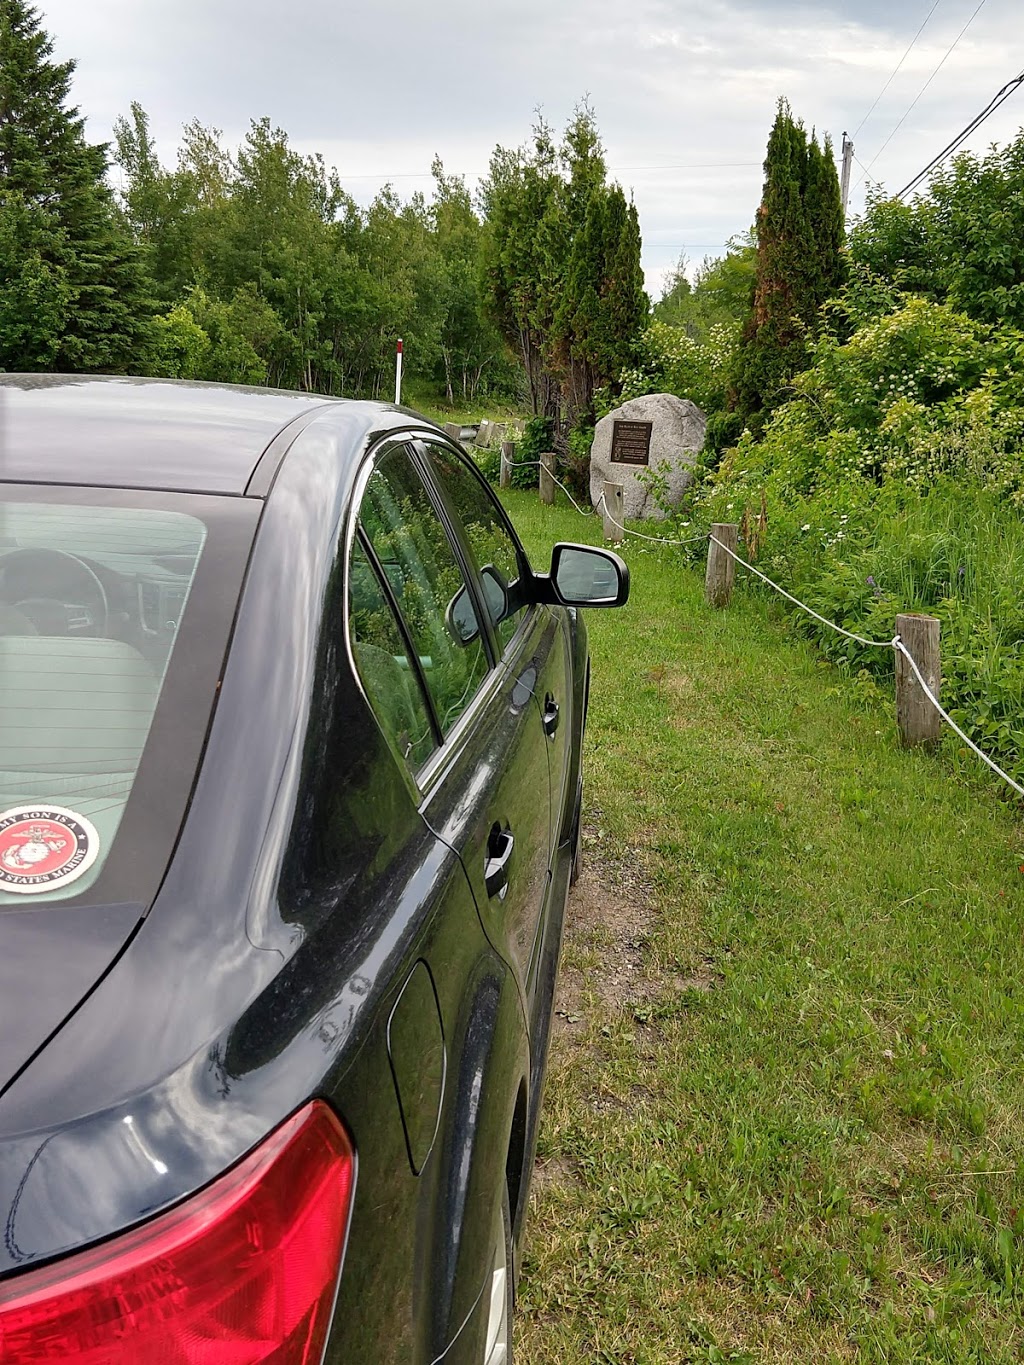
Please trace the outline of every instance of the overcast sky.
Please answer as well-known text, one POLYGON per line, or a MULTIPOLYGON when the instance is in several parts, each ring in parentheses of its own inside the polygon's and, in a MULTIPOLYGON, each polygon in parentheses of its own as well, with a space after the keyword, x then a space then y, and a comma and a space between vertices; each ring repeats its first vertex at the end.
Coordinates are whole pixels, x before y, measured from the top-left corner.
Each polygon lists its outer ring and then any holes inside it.
MULTIPOLYGON (((613 174, 634 197, 640 213, 648 287, 656 297, 665 271, 685 249, 692 262, 723 252, 726 238, 750 225, 759 199, 765 142, 778 96, 786 95, 797 115, 841 144, 843 130, 854 134, 856 153, 851 210, 862 206, 864 169, 897 191, 1024 67, 1024 4, 1016 0, 930 0, 393 0, 389 4, 325 0, 36 0, 61 56, 78 60, 74 93, 94 140, 108 140, 114 119, 136 99, 147 109, 162 157, 172 163, 182 125, 193 118, 220 129, 235 146, 252 119, 265 115, 287 131, 298 150, 322 152, 354 197, 365 203, 387 179, 404 195, 428 186, 432 155, 472 181, 486 169, 493 146, 523 143, 537 107, 559 128, 581 96, 590 95, 613 174)), ((1011 98, 967 144, 978 149, 1014 136, 1024 121, 1024 91, 1011 98)))

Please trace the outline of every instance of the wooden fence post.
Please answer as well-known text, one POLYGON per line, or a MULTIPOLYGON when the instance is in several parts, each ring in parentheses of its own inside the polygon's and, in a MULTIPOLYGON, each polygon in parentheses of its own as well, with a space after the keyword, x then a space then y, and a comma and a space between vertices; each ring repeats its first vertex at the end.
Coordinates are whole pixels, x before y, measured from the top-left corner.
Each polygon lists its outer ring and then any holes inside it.
MULTIPOLYGON (((895 667, 897 720, 902 744, 906 747, 924 746, 935 747, 941 738, 942 718, 928 699, 907 659, 901 651, 897 649, 895 667)), ((901 614, 896 616, 896 631, 934 695, 938 699, 941 683, 940 640, 940 620, 921 614, 901 614)))
POLYGON ((707 603, 712 606, 718 608, 729 606, 735 578, 736 561, 721 545, 735 551, 738 544, 738 526, 734 524, 716 524, 711 527, 713 539, 709 540, 705 587, 707 603))
POLYGON ((506 489, 511 486, 511 468, 515 445, 513 441, 502 441, 500 450, 499 488, 506 489))
POLYGON ((555 466, 556 456, 554 452, 545 452, 540 454, 540 468, 539 483, 540 501, 549 505, 553 504, 555 496, 555 483, 553 478, 555 466))
POLYGON ((603 485, 603 533, 605 541, 621 542, 624 535, 623 525, 624 513, 624 486, 620 483, 605 481, 603 485))

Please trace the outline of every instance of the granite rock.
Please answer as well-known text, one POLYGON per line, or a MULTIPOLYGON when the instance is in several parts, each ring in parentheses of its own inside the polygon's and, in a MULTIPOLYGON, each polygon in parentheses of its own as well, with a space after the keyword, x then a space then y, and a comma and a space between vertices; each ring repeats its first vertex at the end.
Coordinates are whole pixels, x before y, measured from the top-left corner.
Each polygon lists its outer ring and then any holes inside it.
POLYGON ((692 477, 692 469, 704 443, 706 416, 692 401, 662 393, 646 395, 626 402, 598 422, 591 451, 590 480, 591 500, 596 509, 599 505, 605 480, 623 484, 624 514, 626 519, 662 520, 665 515, 637 475, 643 472, 643 466, 612 461, 612 440, 615 421, 648 422, 652 424, 647 468, 665 475, 668 483, 668 503, 673 507, 679 504, 692 477))

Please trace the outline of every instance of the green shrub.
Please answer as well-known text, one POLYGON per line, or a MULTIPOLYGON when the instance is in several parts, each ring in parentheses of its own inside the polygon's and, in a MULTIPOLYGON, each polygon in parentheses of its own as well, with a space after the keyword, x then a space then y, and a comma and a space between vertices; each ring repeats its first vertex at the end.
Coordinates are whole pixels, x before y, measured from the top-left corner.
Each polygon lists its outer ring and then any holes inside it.
MULTIPOLYGON (((536 488, 539 484, 539 468, 537 464, 541 453, 553 450, 554 424, 551 419, 534 417, 526 422, 522 437, 513 443, 512 462, 510 479, 512 487, 520 489, 536 488)), ((474 460, 486 479, 497 486, 500 478, 501 453, 499 445, 491 448, 472 451, 474 460)))
POLYGON ((744 425, 743 417, 737 411, 719 410, 708 415, 705 439, 705 454, 711 464, 717 463, 720 456, 741 437, 744 425))
POLYGON ((500 464, 501 458, 500 445, 484 449, 474 449, 472 453, 474 460, 484 477, 492 484, 497 485, 500 477, 500 464))
MULTIPOLYGON (((899 612, 923 611, 942 621, 943 700, 959 724, 1019 781, 1024 775, 1024 395, 1019 377, 1024 337, 1006 329, 995 331, 924 298, 904 298, 898 310, 862 323, 845 344, 832 335, 815 343, 813 367, 793 381, 794 396, 775 413, 759 441, 745 430, 706 475, 693 497, 699 519, 756 525, 763 505, 767 522, 748 543, 760 567, 824 617, 873 640, 891 641, 899 612)), ((892 677, 892 651, 851 642, 793 608, 795 623, 830 657, 866 677, 892 677)))
POLYGON ((539 468, 537 463, 541 454, 553 450, 554 432, 554 422, 549 418, 534 417, 526 422, 523 435, 515 444, 510 479, 512 487, 525 490, 539 487, 539 468))
POLYGON ((621 374, 621 392, 615 396, 604 390, 597 395, 598 415, 603 415, 621 403, 652 392, 665 392, 689 399, 706 412, 724 407, 729 373, 739 336, 739 324, 717 323, 711 326, 706 336, 696 339, 685 328, 654 320, 641 339, 639 364, 621 374))

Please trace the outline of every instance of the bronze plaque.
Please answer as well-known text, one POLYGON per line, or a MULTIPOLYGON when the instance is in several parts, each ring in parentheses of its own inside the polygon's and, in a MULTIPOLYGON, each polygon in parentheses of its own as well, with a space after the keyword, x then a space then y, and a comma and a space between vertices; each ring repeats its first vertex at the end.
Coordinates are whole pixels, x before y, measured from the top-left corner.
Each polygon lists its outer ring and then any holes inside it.
POLYGON ((613 426, 611 462, 635 465, 648 465, 653 426, 653 422, 614 420, 613 426))

